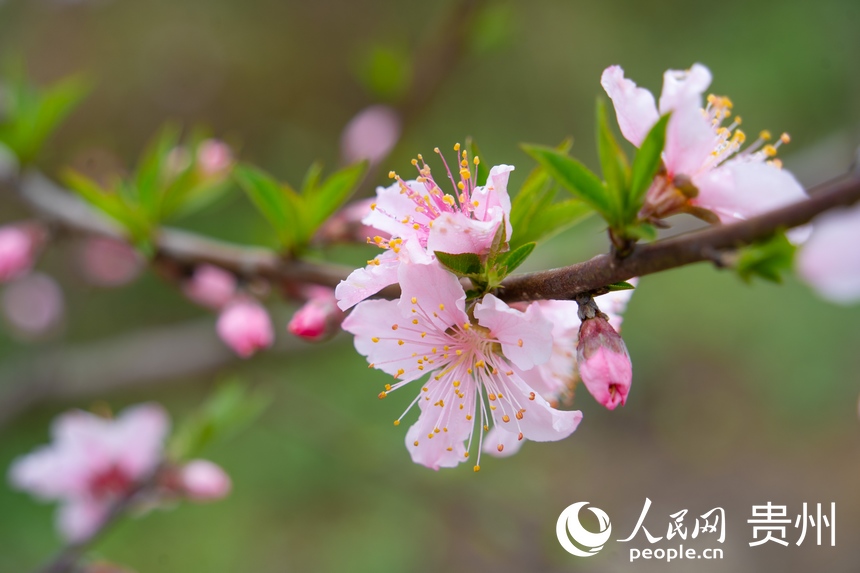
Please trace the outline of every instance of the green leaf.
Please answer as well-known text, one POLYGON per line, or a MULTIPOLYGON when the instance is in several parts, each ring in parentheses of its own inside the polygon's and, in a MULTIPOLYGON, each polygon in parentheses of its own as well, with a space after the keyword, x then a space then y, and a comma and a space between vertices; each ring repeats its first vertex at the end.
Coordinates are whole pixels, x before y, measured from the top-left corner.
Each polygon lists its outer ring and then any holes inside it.
POLYGON ((793 261, 796 248, 787 238, 784 232, 779 232, 770 239, 754 244, 739 251, 735 265, 735 269, 741 279, 748 283, 752 281, 753 277, 758 277, 771 282, 782 283, 783 275, 792 269, 793 261))
POLYGON ((614 283, 607 286, 606 288, 608 292, 611 292, 627 290, 631 290, 635 289, 635 286, 625 281, 614 283))
POLYGON ((583 201, 576 199, 570 199, 553 204, 541 209, 532 219, 528 227, 519 234, 515 233, 517 240, 511 242, 511 247, 515 248, 527 242, 537 242, 545 240, 566 229, 584 220, 593 213, 592 208, 583 201))
POLYGON ((634 158, 631 173, 629 195, 626 212, 628 221, 634 220, 642 206, 645 196, 661 164, 661 158, 665 143, 666 128, 670 115, 666 114, 659 119, 646 136, 634 158))
POLYGON ((150 228, 146 222, 133 205, 129 205, 119 194, 103 190, 97 183, 87 177, 72 170, 66 170, 61 174, 61 178, 68 187, 95 208, 121 225, 135 241, 141 241, 148 235, 150 228))
POLYGON ((258 418, 271 402, 270 397, 259 392, 251 392, 237 380, 232 380, 217 388, 201 407, 182 423, 172 437, 168 446, 169 456, 175 461, 181 461, 197 456, 203 449, 214 441, 229 438, 258 418))
POLYGON ((610 226, 614 226, 618 219, 619 214, 615 212, 613 203, 605 186, 596 175, 578 161, 551 148, 540 146, 524 146, 525 151, 541 164, 558 183, 578 198, 589 204, 606 219, 610 226))
POLYGON ((603 99, 597 99, 597 136, 599 157, 603 174, 609 194, 614 204, 615 212, 626 212, 627 191, 630 169, 627 158, 614 136, 608 123, 606 109, 603 99))
MULTIPOLYGON (((307 230, 311 234, 348 200, 355 191, 359 183, 363 177, 368 167, 368 163, 364 161, 346 167, 336 172, 329 177, 317 188, 308 190, 304 198, 307 202, 310 219, 307 230)), ((303 237, 305 243, 311 237, 303 237)))
POLYGON ((523 263, 536 247, 536 243, 532 242, 523 245, 515 249, 502 254, 496 260, 496 267, 505 270, 499 274, 501 279, 511 273, 523 263))
POLYGON ((242 164, 234 168, 233 174, 240 185, 248 195, 254 204, 273 227, 281 244, 286 248, 291 248, 297 245, 300 237, 304 235, 301 231, 299 197, 290 189, 281 186, 276 180, 257 168, 242 164))
POLYGON ((153 223, 160 221, 161 217, 161 205, 164 192, 166 165, 170 152, 178 146, 180 137, 180 129, 177 125, 168 124, 161 128, 143 153, 139 161, 134 180, 134 189, 136 189, 137 199, 143 211, 153 223))
POLYGON ((400 47, 377 45, 368 51, 362 58, 357 68, 357 76, 359 80, 368 91, 378 99, 389 101, 397 100, 406 93, 411 82, 412 72, 412 61, 408 51, 400 47))
POLYGON ((435 253, 438 261, 449 270, 459 276, 473 278, 482 277, 485 273, 485 266, 480 257, 476 254, 472 253, 452 254, 436 251, 435 253))
POLYGON ((321 179, 323 166, 321 162, 315 160, 308 169, 305 175, 301 188, 301 195, 305 196, 309 195, 312 191, 318 187, 321 179))

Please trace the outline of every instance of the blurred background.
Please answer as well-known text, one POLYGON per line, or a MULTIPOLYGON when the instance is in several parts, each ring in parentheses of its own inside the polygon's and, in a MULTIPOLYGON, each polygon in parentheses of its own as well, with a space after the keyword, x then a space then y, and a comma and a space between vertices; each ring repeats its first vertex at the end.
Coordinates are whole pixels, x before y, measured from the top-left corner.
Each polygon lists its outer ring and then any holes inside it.
MULTIPOLYGON (((655 535, 665 535, 671 513, 688 508, 688 521, 718 505, 728 513, 723 561, 695 563, 702 571, 855 571, 860 560, 860 425, 858 421, 860 308, 828 305, 791 277, 784 286, 742 283, 736 276, 701 265, 643 278, 628 310, 623 333, 634 362, 634 384, 626 406, 610 413, 581 390, 574 404, 585 416, 575 435, 559 444, 528 444, 514 458, 483 460, 480 475, 465 467, 435 472, 411 463, 403 442, 406 428, 390 425, 412 398, 410 390, 377 400, 384 375, 368 369, 346 335, 318 347, 291 338, 285 330, 291 306, 275 302, 277 348, 241 363, 215 338, 214 317, 188 302, 177 289, 148 270, 121 288, 92 278, 81 241, 71 239, 50 250, 39 266, 61 286, 60 306, 46 328, 27 329, 7 310, 0 340, 0 468, 48 439, 49 421, 61 410, 106 402, 115 409, 148 399, 164 403, 176 421, 195 408, 221 379, 234 375, 273 394, 273 404, 255 425, 204 453, 232 474, 235 491, 223 502, 156 512, 116 527, 97 547, 96 554, 142 572, 427 571, 688 571, 688 563, 628 562, 628 546, 649 547, 641 533, 634 544, 610 543, 598 556, 583 560, 564 553, 554 536, 557 516, 570 503, 587 500, 612 516, 613 540, 630 535, 647 496, 654 503, 644 525, 655 535), (751 506, 770 501, 797 515, 803 503, 837 503, 837 546, 793 545, 800 532, 789 526, 790 547, 773 544, 752 548, 751 506)), ((532 167, 519 142, 554 144, 572 135, 574 154, 595 169, 594 108, 602 69, 617 62, 638 83, 659 93, 663 70, 703 62, 714 72, 713 92, 731 96, 749 134, 766 128, 793 135, 780 157, 806 186, 844 173, 860 140, 860 4, 855 1, 645 2, 324 0, 319 2, 197 0, 8 0, 0 4, 0 58, 24 60, 31 76, 44 85, 74 72, 87 72, 95 89, 49 143, 38 164, 50 176, 69 164, 102 174, 127 170, 158 127, 168 120, 208 126, 247 160, 297 185, 314 159, 334 168, 350 155, 340 143, 344 125, 369 105, 386 104, 399 114, 401 138, 364 190, 368 195, 390 169, 407 172, 409 158, 474 136, 487 164, 516 164, 510 190, 516 190, 532 167)), ((61 545, 53 527, 53 508, 0 484, 0 571, 23 571, 38 565, 61 545)), ((271 230, 239 190, 181 225, 211 236, 249 244, 274 245, 271 230)), ((590 220, 542 245, 527 263, 530 270, 575 263, 607 249, 598 221, 590 220)), ((323 255, 357 267, 369 256, 362 246, 333 248, 323 255)), ((27 216, 20 206, 0 196, 2 223, 27 216)))

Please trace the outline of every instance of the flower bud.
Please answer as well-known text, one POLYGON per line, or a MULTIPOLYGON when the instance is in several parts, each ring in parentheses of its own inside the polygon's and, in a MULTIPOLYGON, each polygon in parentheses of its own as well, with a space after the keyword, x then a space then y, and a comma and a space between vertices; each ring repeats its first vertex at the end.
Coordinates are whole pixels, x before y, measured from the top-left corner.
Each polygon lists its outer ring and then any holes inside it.
POLYGON ((216 329, 219 337, 241 357, 246 358, 251 356, 258 350, 266 348, 272 345, 274 336, 271 320, 266 310, 256 301, 249 299, 241 299, 233 302, 224 309, 219 317, 216 329))
POLYGON ((86 280, 95 285, 106 287, 116 287, 129 283, 139 275, 143 268, 143 259, 132 247, 123 242, 104 237, 96 237, 87 240, 82 246, 80 252, 80 261, 86 280))
POLYGON ((322 287, 315 287, 309 290, 309 297, 307 301, 293 316, 288 325, 289 332, 308 341, 319 342, 332 337, 337 331, 345 316, 338 306, 333 289, 322 287))
POLYGON ((588 390, 596 400, 610 410, 615 409, 619 404, 624 405, 632 380, 632 365, 626 346, 621 337, 609 323, 604 314, 598 313, 594 317, 584 319, 580 327, 577 351, 577 361, 580 377, 588 390))
POLYGON ((223 308, 234 298, 236 290, 236 279, 233 274, 219 267, 208 264, 201 264, 195 268, 192 277, 183 284, 183 291, 188 298, 198 304, 215 309, 223 308))
POLYGON ((226 174, 233 163, 233 155, 229 146, 225 143, 219 140, 213 139, 207 139, 200 144, 197 150, 197 158, 200 169, 203 175, 207 177, 218 177, 226 174))
POLYGON ((207 460, 197 459, 186 463, 179 471, 179 483, 183 493, 190 499, 196 501, 212 501, 220 499, 228 495, 232 487, 231 479, 221 467, 207 460))
POLYGON ((24 339, 37 338, 51 333, 62 321, 64 315, 65 305, 63 293, 60 287, 54 279, 47 275, 38 272, 34 272, 8 285, 2 293, 2 308, 5 318, 13 328, 15 333, 24 339))
POLYGON ((6 282, 16 278, 28 272, 33 265, 36 248, 36 236, 23 225, 8 225, 0 228, 0 282, 6 282))

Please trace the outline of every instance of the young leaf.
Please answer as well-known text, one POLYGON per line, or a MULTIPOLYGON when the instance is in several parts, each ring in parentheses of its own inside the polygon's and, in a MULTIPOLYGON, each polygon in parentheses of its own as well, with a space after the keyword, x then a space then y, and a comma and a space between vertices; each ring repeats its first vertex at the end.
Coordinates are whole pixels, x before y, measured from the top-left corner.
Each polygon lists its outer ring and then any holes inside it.
POLYGON ((570 199, 549 205, 542 209, 533 217, 528 226, 519 233, 514 233, 516 240, 511 242, 511 249, 516 248, 528 242, 536 242, 547 239, 560 232, 582 221, 594 212, 592 208, 584 202, 578 199, 570 199))
POLYGON ((628 221, 634 221, 641 208, 645 195, 661 165, 661 156, 664 148, 666 127, 670 116, 666 114, 659 119, 646 136, 634 158, 631 172, 629 193, 626 213, 628 221))
POLYGON ((275 180, 257 168, 246 165, 240 165, 235 168, 233 173, 240 186, 244 189, 254 204, 274 228, 279 240, 284 247, 291 248, 297 245, 300 231, 300 215, 296 199, 291 198, 288 190, 284 188, 275 180))
POLYGON ((787 238, 784 233, 780 232, 768 240, 746 247, 740 251, 735 265, 735 269, 741 279, 748 283, 756 276, 765 280, 781 284, 783 274, 791 270, 796 247, 787 238))
POLYGON ((61 178, 71 190, 75 192, 91 205, 121 225, 134 240, 139 241, 144 239, 149 232, 149 226, 133 205, 128 204, 119 194, 105 191, 95 182, 83 175, 71 170, 63 172, 61 178))
POLYGON ((452 254, 436 251, 435 254, 439 262, 449 270, 459 276, 468 277, 481 277, 485 272, 485 266, 480 257, 476 254, 472 253, 452 254))
POLYGON ((628 182, 630 174, 630 167, 626 156, 618 144, 612 132, 608 122, 605 104, 602 98, 597 101, 597 136, 599 156, 604 179, 611 198, 615 205, 616 212, 626 212, 626 207, 628 182))
MULTIPOLYGON (((339 170, 327 178, 319 187, 309 189, 305 197, 307 204, 310 220, 307 229, 310 234, 314 231, 339 208, 345 203, 356 189, 367 169, 368 164, 365 160, 339 170)), ((303 237, 303 242, 310 239, 310 237, 303 237)))
POLYGON ((179 126, 169 124, 164 126, 150 143, 142 155, 138 165, 133 187, 136 191, 138 201, 143 211, 152 222, 158 222, 161 218, 161 204, 164 190, 163 185, 166 166, 170 152, 178 146, 180 135, 179 126))
POLYGON ((633 285, 625 281, 613 283, 606 287, 609 292, 621 291, 626 290, 631 290, 635 289, 634 285, 633 285))
POLYGON ((531 242, 525 244, 514 250, 509 251, 499 256, 496 260, 496 264, 498 268, 504 268, 501 278, 511 273, 523 263, 536 247, 536 243, 531 242))
POLYGON ((524 146, 525 151, 541 164, 558 183, 578 198, 589 204, 604 217, 610 225, 614 225, 618 219, 618 214, 614 209, 614 205, 604 184, 591 171, 578 161, 551 148, 539 146, 524 146))

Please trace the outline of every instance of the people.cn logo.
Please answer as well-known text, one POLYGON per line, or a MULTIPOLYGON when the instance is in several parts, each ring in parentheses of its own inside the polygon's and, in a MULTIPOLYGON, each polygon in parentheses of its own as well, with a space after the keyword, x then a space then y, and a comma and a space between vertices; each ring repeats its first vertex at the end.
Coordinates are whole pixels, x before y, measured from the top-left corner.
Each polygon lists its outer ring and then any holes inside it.
POLYGON ((597 517, 599 532, 592 532, 585 529, 580 521, 579 514, 581 509, 589 504, 586 502, 577 502, 564 509, 559 516, 556 529, 558 541, 566 551, 576 556, 587 557, 597 554, 608 540, 611 534, 611 524, 608 515, 602 510, 596 507, 587 508, 597 517))

